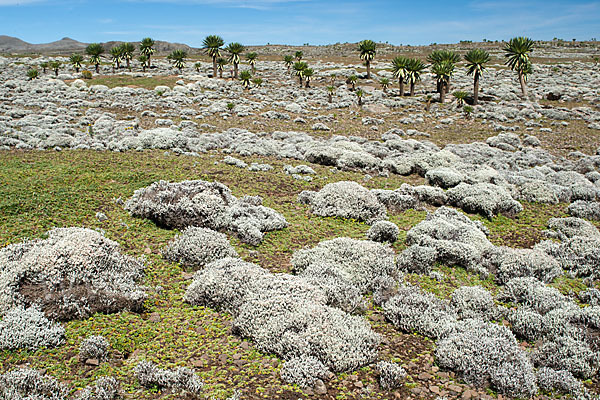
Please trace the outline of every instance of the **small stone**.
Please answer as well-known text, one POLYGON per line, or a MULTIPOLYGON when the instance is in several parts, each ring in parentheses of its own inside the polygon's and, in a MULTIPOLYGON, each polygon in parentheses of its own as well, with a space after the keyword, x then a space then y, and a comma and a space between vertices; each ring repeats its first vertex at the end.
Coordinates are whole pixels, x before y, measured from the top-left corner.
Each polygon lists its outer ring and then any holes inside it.
POLYGON ((202 360, 199 360, 195 359, 197 360, 192 360, 192 364, 194 367, 198 367, 199 368, 203 367, 204 363, 202 360))
POLYGON ((234 360, 234 365, 235 365, 239 368, 240 368, 246 364, 247 364, 247 362, 246 360, 238 359, 239 360, 234 360))
POLYGON ((441 391, 439 387, 435 385, 433 385, 429 387, 429 390, 433 393, 439 395, 441 394, 441 391))
POLYGON ((240 347, 244 350, 248 350, 249 348, 249 343, 247 341, 243 341, 240 345, 240 347))
POLYGON ((94 358, 89 358, 91 359, 87 359, 85 362, 86 365, 95 366, 99 366, 99 360, 94 358))
POLYGON ((462 388, 456 385, 448 385, 447 388, 451 391, 458 393, 460 393, 462 390, 462 388))
POLYGON ((362 388, 364 386, 362 382, 362 381, 359 380, 355 382, 354 385, 354 386, 358 388, 362 388))
POLYGON ((428 374, 430 373, 423 372, 418 375, 418 379, 423 380, 428 380, 432 378, 432 375, 428 374))
POLYGON ((99 222, 103 222, 107 220, 108 220, 108 218, 105 214, 101 212, 97 212, 96 214, 96 218, 97 218, 99 222))
POLYGON ((192 273, 183 273, 182 276, 185 281, 193 279, 194 274, 192 273))
POLYGON ((152 252, 150 248, 146 247, 144 250, 144 253, 147 254, 151 254, 152 252))
POLYGON ((155 312, 155 313, 150 314, 150 316, 148 320, 151 322, 158 322, 162 319, 161 318, 159 314, 155 312))
POLYGON ((315 383, 314 388, 315 393, 319 395, 322 395, 327 394, 327 388, 325 384, 322 380, 318 379, 315 383))
POLYGON ((218 359, 221 364, 223 364, 227 363, 228 358, 226 354, 223 354, 219 355, 218 359))

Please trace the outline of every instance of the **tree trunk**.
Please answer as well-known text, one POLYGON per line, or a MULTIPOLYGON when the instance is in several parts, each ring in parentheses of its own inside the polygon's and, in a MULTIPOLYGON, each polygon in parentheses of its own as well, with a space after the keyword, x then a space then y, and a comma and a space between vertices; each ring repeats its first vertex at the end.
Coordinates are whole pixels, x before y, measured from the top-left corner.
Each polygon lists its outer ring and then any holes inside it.
POLYGON ((234 79, 237 79, 238 77, 238 64, 236 63, 234 63, 234 79))
POLYGON ((358 105, 361 106, 362 106, 362 97, 358 97, 358 105))
POLYGON ((439 81, 437 81, 436 89, 437 93, 440 93, 441 95, 441 82, 439 81))
POLYGON ((223 70, 221 70, 223 69, 219 70, 219 76, 222 80, 223 76, 223 70))
POLYGON ((305 87, 308 88, 310 88, 310 80, 307 78, 305 87))
POLYGON ((445 101, 445 93, 444 84, 441 84, 440 87, 440 102, 442 105, 445 101))
POLYGON ((58 77, 58 69, 57 69, 53 72, 55 72, 55 76, 58 77))
POLYGON ((411 82, 410 87, 410 95, 412 98, 415 94, 415 83, 413 82, 411 82))
POLYGON ((115 72, 115 68, 114 63, 112 66, 112 71, 114 75, 115 72))
POLYGON ((151 67, 151 63, 149 62, 151 62, 151 58, 150 54, 148 54, 147 67, 149 68, 151 67))
POLYGON ((99 74, 99 64, 95 64, 95 69, 97 74, 99 74))
POLYGON ((217 76, 217 67, 216 56, 217 55, 213 56, 213 78, 216 78, 217 76))
POLYGON ((525 84, 524 74, 521 72, 519 72, 519 79, 523 96, 524 97, 526 98, 528 94, 527 91, 526 82, 525 84))
POLYGON ((478 104, 478 100, 479 82, 479 75, 477 74, 475 74, 474 81, 474 97, 473 104, 476 105, 478 104))
POLYGON ((367 73, 367 79, 371 79, 371 68, 370 61, 368 60, 366 61, 367 73))
POLYGON ((446 93, 449 93, 451 86, 450 81, 450 77, 448 77, 448 81, 445 83, 445 87, 446 93))
POLYGON ((143 71, 144 72, 146 72, 146 65, 144 64, 142 65, 143 71))
POLYGON ((329 103, 332 103, 332 95, 330 92, 328 96, 329 103))
POLYGON ((125 60, 127 61, 127 67, 130 72, 131 72, 130 60, 129 59, 125 60))
POLYGON ((400 96, 404 96, 404 83, 403 79, 400 79, 399 82, 399 86, 400 96))

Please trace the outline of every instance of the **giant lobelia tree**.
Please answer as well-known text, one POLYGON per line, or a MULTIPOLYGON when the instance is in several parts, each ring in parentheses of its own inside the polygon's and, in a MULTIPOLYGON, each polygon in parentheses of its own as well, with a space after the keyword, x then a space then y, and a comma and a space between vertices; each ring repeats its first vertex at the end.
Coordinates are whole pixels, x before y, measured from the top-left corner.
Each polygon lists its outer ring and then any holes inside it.
POLYGON ((516 37, 507 42, 504 48, 506 60, 505 64, 509 66, 512 70, 517 72, 523 96, 527 98, 527 92, 526 81, 527 75, 531 73, 532 69, 530 57, 530 53, 533 51, 534 43, 532 39, 525 37, 516 37))
POLYGON ((479 81, 485 69, 485 64, 490 61, 490 56, 488 52, 484 50, 480 49, 471 49, 464 57, 467 63, 467 75, 474 75, 474 93, 473 104, 476 105, 478 104, 479 81))
POLYGON ((212 58, 213 66, 213 78, 217 78, 217 60, 221 55, 221 48, 224 44, 224 39, 217 35, 208 35, 203 42, 203 48, 207 54, 212 58))
POLYGON ((376 43, 371 40, 364 40, 358 43, 358 49, 360 53, 360 58, 365 61, 367 69, 367 79, 371 79, 371 63, 374 58, 376 54, 376 43))

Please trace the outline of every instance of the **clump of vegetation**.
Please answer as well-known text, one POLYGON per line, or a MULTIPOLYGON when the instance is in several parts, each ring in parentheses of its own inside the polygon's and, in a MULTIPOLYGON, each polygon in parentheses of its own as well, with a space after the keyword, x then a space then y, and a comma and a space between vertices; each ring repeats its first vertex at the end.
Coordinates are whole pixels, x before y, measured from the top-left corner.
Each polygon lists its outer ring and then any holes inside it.
POLYGON ((27 75, 30 80, 33 80, 38 78, 39 76, 39 72, 38 70, 34 68, 30 68, 27 72, 27 75))
POLYGON ((171 61, 173 63, 174 67, 179 69, 180 73, 185 66, 185 61, 187 57, 187 52, 184 50, 179 49, 172 51, 167 57, 167 59, 171 61))
POLYGON ((83 70, 81 73, 83 78, 86 79, 92 79, 92 72, 88 70, 83 70))

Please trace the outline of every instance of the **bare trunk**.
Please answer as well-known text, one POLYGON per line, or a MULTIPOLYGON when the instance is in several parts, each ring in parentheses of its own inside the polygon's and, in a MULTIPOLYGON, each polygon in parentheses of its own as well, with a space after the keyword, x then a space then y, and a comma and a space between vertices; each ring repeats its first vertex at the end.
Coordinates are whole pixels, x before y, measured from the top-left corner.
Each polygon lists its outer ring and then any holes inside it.
POLYGON ((328 95, 328 99, 329 103, 332 103, 332 94, 331 93, 328 95))
POLYGON ((216 78, 217 74, 217 67, 216 56, 213 56, 213 78, 216 78))
POLYGON ((368 60, 366 61, 367 73, 367 79, 371 79, 371 68, 370 61, 368 60))
POLYGON ((400 79, 399 82, 399 86, 400 96, 404 96, 404 83, 403 79, 400 79))
POLYGON ((147 67, 150 68, 151 64, 150 65, 151 58, 150 54, 148 54, 147 58, 148 56, 147 63, 147 67))
POLYGON ((440 87, 440 102, 442 105, 445 101, 445 93, 444 84, 441 84, 440 87))
POLYGON ((413 82, 411 82, 410 87, 410 95, 412 98, 415 94, 415 83, 413 82))
POLYGON ((527 89, 524 77, 524 74, 521 72, 519 72, 519 79, 523 96, 523 97, 527 97, 528 96, 527 89))
POLYGON ((306 84, 305 86, 306 88, 310 88, 310 80, 308 79, 306 80, 306 84))
POLYGON ((143 71, 144 72, 146 72, 146 65, 144 64, 142 65, 143 71))
POLYGON ((238 64, 236 63, 234 63, 234 79, 237 79, 238 77, 238 64))
POLYGON ((55 76, 58 77, 58 69, 57 69, 53 72, 55 72, 55 76))
POLYGON ((131 72, 130 60, 128 58, 127 60, 127 67, 130 72, 131 72))
POLYGON ((480 75, 476 74, 474 80, 474 97, 473 104, 476 105, 478 104, 478 100, 479 82, 479 76, 480 75))
POLYGON ((358 100, 358 105, 361 106, 362 106, 362 97, 359 97, 358 100))
POLYGON ((223 76, 223 70, 220 70, 219 72, 219 76, 222 80, 223 76))
POLYGON ((99 64, 95 64, 95 70, 98 75, 99 73, 99 64))

